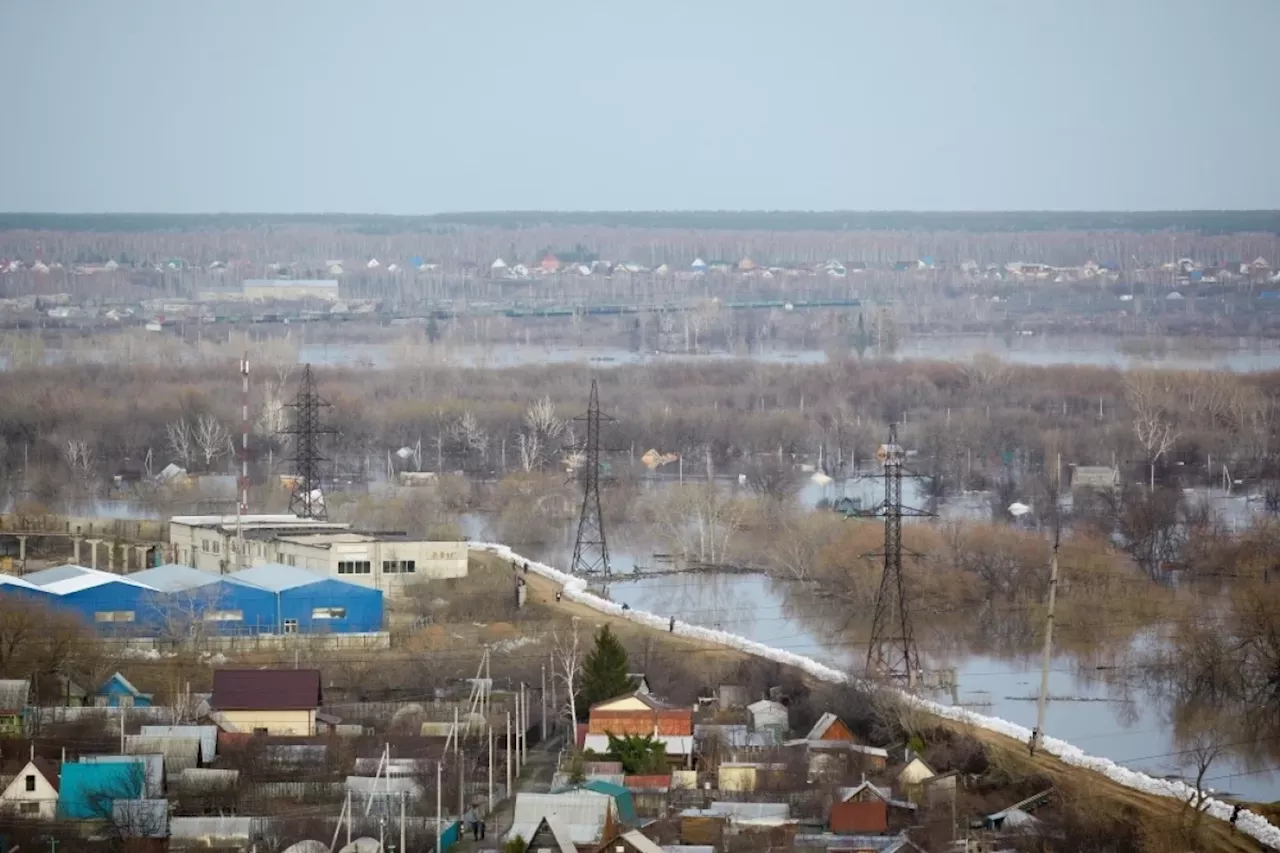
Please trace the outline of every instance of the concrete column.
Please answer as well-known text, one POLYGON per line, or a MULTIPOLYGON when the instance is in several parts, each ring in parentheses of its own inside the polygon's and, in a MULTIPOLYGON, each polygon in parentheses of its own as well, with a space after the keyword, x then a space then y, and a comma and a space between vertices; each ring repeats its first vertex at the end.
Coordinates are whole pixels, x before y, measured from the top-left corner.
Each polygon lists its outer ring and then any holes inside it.
POLYGON ((89 544, 90 550, 90 568, 97 569, 97 546, 103 540, 86 538, 86 542, 89 544))
POLYGON ((147 556, 149 547, 145 545, 134 546, 138 556, 138 569, 141 570, 148 568, 147 563, 147 556))
POLYGON ((72 536, 73 546, 73 562, 78 565, 81 564, 81 547, 82 537, 76 536, 72 536))
POLYGON ((23 535, 17 536, 19 547, 19 560, 21 569, 25 571, 26 563, 26 545, 27 537, 23 535))
POLYGON ((108 571, 115 572, 115 558, 116 552, 114 543, 107 542, 109 543, 105 543, 107 548, 107 555, 108 571))

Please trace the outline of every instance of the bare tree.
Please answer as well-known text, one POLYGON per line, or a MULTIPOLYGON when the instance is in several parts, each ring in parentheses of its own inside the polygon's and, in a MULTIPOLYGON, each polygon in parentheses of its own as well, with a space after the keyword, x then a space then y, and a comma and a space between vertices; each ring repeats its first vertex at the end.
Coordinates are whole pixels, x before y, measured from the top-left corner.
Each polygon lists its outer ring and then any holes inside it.
POLYGON ((191 426, 184 418, 166 425, 166 430, 168 447, 175 461, 186 467, 190 466, 194 455, 195 443, 191 426))
POLYGON ((482 428, 474 414, 469 410, 465 410, 454 425, 453 433, 463 445, 465 450, 475 451, 483 459, 489 443, 489 437, 482 428))
POLYGON ((571 725, 575 724, 578 718, 576 697, 583 658, 580 641, 578 617, 574 617, 571 632, 568 637, 561 637, 558 631, 553 633, 553 659, 556 665, 556 671, 552 674, 564 688, 566 697, 564 707, 556 711, 557 716, 567 712, 571 725))
POLYGON ((202 459, 206 469, 210 469, 217 460, 229 454, 233 447, 230 433, 224 425, 217 418, 210 414, 200 415, 193 434, 194 444, 202 459))
POLYGON ((539 438, 536 432, 520 432, 516 438, 521 467, 525 472, 529 472, 540 466, 542 450, 539 438))
POLYGON ((83 486, 87 487, 92 485, 97 463, 96 452, 86 441, 73 439, 67 441, 64 447, 64 457, 75 478, 83 486))
POLYGON ((1145 454, 1149 464, 1154 464, 1172 448, 1179 435, 1165 404, 1168 393, 1165 375, 1152 371, 1139 371, 1126 376, 1125 387, 1126 397, 1133 412, 1135 435, 1145 454))

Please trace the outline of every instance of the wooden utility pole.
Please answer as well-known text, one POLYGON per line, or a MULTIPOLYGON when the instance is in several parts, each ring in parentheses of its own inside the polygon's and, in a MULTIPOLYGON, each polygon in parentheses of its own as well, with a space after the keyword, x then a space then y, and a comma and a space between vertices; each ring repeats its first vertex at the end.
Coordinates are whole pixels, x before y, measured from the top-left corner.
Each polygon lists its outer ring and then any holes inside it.
POLYGON ((541 672, 540 711, 540 725, 541 741, 545 742, 547 738, 547 719, 546 696, 546 666, 543 664, 541 672))
POLYGON ((511 712, 508 710, 506 714, 506 797, 512 796, 513 775, 512 760, 512 741, 511 712))
POLYGON ((435 849, 436 853, 443 853, 442 842, 442 789, 443 785, 442 772, 442 760, 437 760, 437 766, 436 807, 436 824, 435 829, 436 840, 435 849))
POLYGON ((1033 743, 1037 747, 1043 741, 1049 685, 1049 675, 1052 652, 1053 631, 1056 600, 1056 587, 1058 578, 1060 537, 1059 490, 1060 484, 1061 458, 1059 453, 1057 457, 1058 470, 1055 472, 1053 497, 1054 535, 1050 564, 1050 576, 1044 644, 1043 648, 1041 681, 1037 707, 1037 720, 1033 743))

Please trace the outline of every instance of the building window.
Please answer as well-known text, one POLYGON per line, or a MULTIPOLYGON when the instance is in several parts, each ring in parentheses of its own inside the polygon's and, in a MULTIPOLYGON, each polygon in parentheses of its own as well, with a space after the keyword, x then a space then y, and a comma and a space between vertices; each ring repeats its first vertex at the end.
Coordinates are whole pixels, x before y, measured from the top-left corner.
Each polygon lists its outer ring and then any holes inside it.
POLYGON ((313 620, 346 619, 346 608, 342 607, 320 607, 313 608, 312 615, 313 620))
POLYGON ((216 554, 220 553, 220 544, 217 540, 212 543, 212 553, 216 554))
POLYGON ((34 792, 36 789, 36 779, 34 774, 27 774, 25 777, 25 790, 28 792, 34 792))
POLYGON ((243 610, 220 610, 207 612, 204 616, 204 621, 211 622, 239 622, 243 621, 243 610))
POLYGON ((345 574, 371 574, 371 561, 365 561, 340 561, 338 564, 338 572, 340 575, 345 574))
POLYGON ((285 634, 294 634, 298 632, 298 619, 285 619, 283 623, 283 630, 285 634))
POLYGON ((415 561, 411 560, 399 561, 392 560, 388 561, 383 561, 382 567, 383 574, 400 573, 414 573, 416 570, 415 561))
POLYGON ((94 615, 95 622, 103 623, 120 622, 131 622, 135 621, 135 611, 97 611, 94 615))
POLYGON ((296 556, 290 554, 287 559, 287 564, 290 566, 296 567, 296 556))
POLYGON ((38 814, 40 807, 40 802, 22 802, 19 809, 20 813, 28 815, 33 814, 38 814))

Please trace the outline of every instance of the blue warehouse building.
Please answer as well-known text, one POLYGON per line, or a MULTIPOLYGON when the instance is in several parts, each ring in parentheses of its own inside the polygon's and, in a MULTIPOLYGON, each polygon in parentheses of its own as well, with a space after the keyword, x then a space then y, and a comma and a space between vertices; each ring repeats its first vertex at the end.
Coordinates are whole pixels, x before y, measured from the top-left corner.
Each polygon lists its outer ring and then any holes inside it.
POLYGON ((125 576, 74 565, 65 565, 24 575, 23 580, 38 586, 51 597, 50 605, 76 613, 104 633, 112 635, 143 635, 151 633, 151 627, 140 619, 149 609, 147 604, 157 591, 125 576))
POLYGON ((375 632, 381 630, 383 618, 383 592, 379 590, 349 583, 303 569, 281 564, 266 564, 244 569, 226 576, 229 583, 268 592, 271 596, 270 606, 275 610, 266 614, 272 633, 348 633, 375 632))
POLYGON ((178 565, 165 565, 123 576, 79 566, 63 566, 0 582, 0 595, 46 600, 51 606, 72 611, 107 635, 146 637, 178 637, 197 630, 219 635, 346 633, 381 631, 383 618, 383 592, 283 564, 266 564, 221 576, 178 565))

